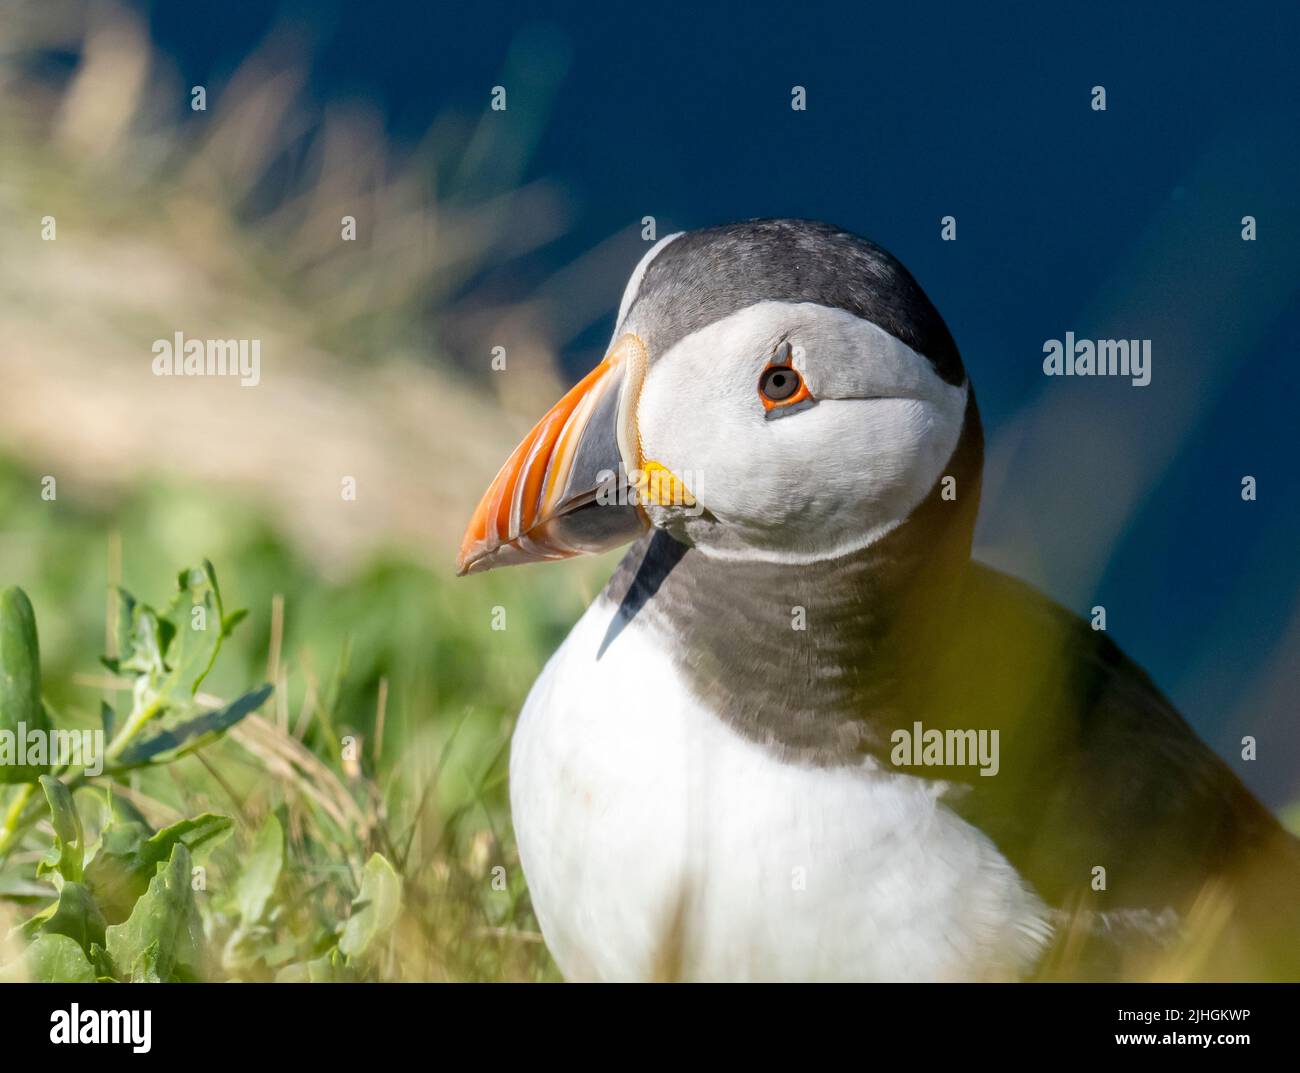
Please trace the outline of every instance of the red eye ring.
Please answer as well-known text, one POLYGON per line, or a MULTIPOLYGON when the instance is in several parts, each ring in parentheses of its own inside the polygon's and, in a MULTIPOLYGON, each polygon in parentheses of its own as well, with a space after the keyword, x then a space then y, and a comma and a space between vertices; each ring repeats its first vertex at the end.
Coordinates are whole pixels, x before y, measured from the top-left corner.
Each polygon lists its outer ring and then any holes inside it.
POLYGON ((771 363, 761 373, 758 386, 758 394, 763 407, 770 415, 773 411, 790 407, 811 399, 811 394, 804 379, 793 366, 783 363, 771 363))

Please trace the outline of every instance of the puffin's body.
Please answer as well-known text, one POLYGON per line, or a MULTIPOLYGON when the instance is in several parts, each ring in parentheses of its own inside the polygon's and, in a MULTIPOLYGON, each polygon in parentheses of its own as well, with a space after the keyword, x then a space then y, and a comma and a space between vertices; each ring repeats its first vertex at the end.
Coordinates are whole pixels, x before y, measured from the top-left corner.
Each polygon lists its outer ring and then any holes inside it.
POLYGON ((956 347, 938 314, 906 270, 878 246, 821 224, 762 220, 664 239, 639 265, 625 293, 610 357, 546 416, 502 470, 470 524, 461 571, 610 547, 637 538, 613 578, 545 668, 526 701, 512 745, 510 797, 521 857, 544 937, 569 979, 956 980, 1160 975, 1289 978, 1297 972, 1298 845, 1196 736, 1145 675, 1102 634, 1031 589, 969 559, 983 454, 978 411, 956 347), (923 732, 970 745, 969 755, 920 754, 923 732), (975 740, 998 744, 994 763, 975 764, 975 740))
POLYGON ((835 766, 784 759, 730 725, 726 716, 693 690, 675 655, 675 641, 646 619, 633 619, 601 656, 601 645, 619 617, 618 602, 603 594, 584 616, 536 684, 521 715, 511 751, 511 800, 520 851, 543 932, 560 968, 568 979, 835 980, 1011 979, 1033 968, 1050 933, 1047 908, 989 839, 942 802, 937 785, 862 758, 835 766))

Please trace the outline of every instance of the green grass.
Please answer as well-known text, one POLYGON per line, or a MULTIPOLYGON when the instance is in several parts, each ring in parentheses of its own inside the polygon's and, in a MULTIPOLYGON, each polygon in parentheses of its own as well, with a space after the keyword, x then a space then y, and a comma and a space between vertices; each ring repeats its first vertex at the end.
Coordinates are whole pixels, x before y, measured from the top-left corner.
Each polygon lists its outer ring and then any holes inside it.
MULTIPOLYGON (((259 713, 195 755, 118 780, 155 829, 207 811, 232 818, 232 833, 203 858, 205 889, 194 895, 209 943, 201 963, 208 979, 264 979, 328 953, 353 915, 367 859, 377 851, 399 871, 402 908, 374 954, 350 970, 372 979, 534 980, 558 978, 537 933, 510 830, 506 780, 508 736, 527 689, 608 568, 607 561, 455 579, 449 561, 439 569, 394 551, 328 576, 262 521, 255 508, 194 488, 144 484, 116 503, 76 504, 66 488, 53 503, 41 499, 39 475, 0 463, 0 585, 20 584, 33 600, 40 631, 45 697, 61 726, 97 726, 101 698, 129 708, 128 683, 101 666, 110 585, 119 584, 141 600, 161 608, 175 590, 176 570, 209 558, 217 568, 226 609, 248 608, 199 692, 200 707, 211 707, 271 679, 277 690, 259 713), (283 833, 284 854, 269 904, 256 921, 242 921, 237 907, 256 839, 274 816, 283 833), (495 606, 506 608, 506 630, 491 629, 495 606)), ((0 936, 50 902, 56 891, 34 868, 51 835, 45 824, 32 828, 0 869, 0 936)), ((74 792, 92 849, 109 819, 103 776, 74 792)), ((16 955, 0 943, 0 964, 16 955)))
MULTIPOLYGON (((549 359, 557 344, 528 310, 499 305, 498 279, 564 231, 567 201, 551 182, 520 184, 546 115, 512 110, 510 120, 448 110, 418 144, 393 145, 379 128, 289 89, 296 71, 252 57, 217 88, 201 117, 176 107, 187 95, 130 8, 31 19, 30 4, 0 11, 0 138, 8 150, 0 195, 0 223, 16 244, 0 265, 9 391, 0 395, 0 589, 17 584, 30 596, 39 623, 44 696, 62 726, 98 726, 101 703, 131 709, 126 680, 102 666, 114 585, 157 607, 173 596, 177 570, 212 561, 228 608, 248 609, 186 715, 212 710, 271 679, 276 691, 262 709, 196 755, 122 776, 117 808, 136 807, 153 831, 208 811, 231 818, 229 832, 186 850, 207 877, 195 900, 206 934, 201 969, 211 979, 265 979, 348 946, 357 973, 377 979, 555 979, 556 973, 538 938, 510 831, 505 770, 511 724, 535 675, 609 570, 608 560, 455 580, 449 543, 535 402, 559 389, 549 359), (269 375, 254 393, 216 383, 181 392, 149 373, 150 342, 183 326, 188 333, 263 339, 269 375), (356 935, 377 912, 356 900, 375 852, 399 869, 401 911, 361 958, 356 935), (510 380, 452 356, 444 344, 479 319, 512 327, 510 380), (340 473, 363 473, 367 514, 341 519, 336 489, 340 473), (340 241, 341 215, 360 217, 360 241, 340 241), (105 63, 48 64, 51 54, 107 57, 105 63), (57 241, 45 241, 34 222, 56 217, 57 241), (58 477, 57 499, 40 497, 43 476, 58 477), (493 606, 506 608, 507 630, 491 630, 493 606), (133 89, 131 70, 150 73, 133 89)), ((55 834, 44 792, 35 789, 19 813, 41 811, 0 864, 0 969, 25 956, 24 923, 51 904, 64 872, 35 873, 55 834)), ((102 778, 74 790, 72 808, 92 852, 113 819, 102 778)), ((519 78, 543 88, 559 76, 533 46, 519 78)), ((607 283, 582 266, 568 275, 575 295, 607 283)), ((77 959, 52 938, 45 964, 64 967, 77 959)), ((22 790, 0 786, 6 808, 22 790)))

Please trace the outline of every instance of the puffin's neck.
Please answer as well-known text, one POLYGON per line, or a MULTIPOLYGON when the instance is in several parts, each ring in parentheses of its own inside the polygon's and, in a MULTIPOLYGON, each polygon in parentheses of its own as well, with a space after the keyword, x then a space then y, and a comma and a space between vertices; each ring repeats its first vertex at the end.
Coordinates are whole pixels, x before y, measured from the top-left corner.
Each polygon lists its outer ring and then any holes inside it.
POLYGON ((909 519, 869 546, 838 558, 797 565, 763 560, 721 559, 681 544, 660 529, 646 535, 627 554, 603 594, 618 606, 601 651, 616 643, 618 633, 630 623, 657 630, 698 699, 743 734, 822 763, 840 762, 877 748, 912 706, 915 685, 923 680, 926 659, 960 590, 969 560, 982 465, 982 435, 972 392, 960 440, 945 475, 956 478, 956 500, 943 498, 942 477, 909 519))

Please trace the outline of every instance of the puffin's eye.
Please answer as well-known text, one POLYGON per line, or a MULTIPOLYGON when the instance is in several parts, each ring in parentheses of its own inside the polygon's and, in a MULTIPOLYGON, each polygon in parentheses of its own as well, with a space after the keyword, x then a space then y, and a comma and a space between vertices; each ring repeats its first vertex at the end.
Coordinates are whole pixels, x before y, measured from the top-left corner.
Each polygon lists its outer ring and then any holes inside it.
POLYGON ((759 397, 767 419, 778 418, 804 409, 813 404, 813 397, 800 372, 793 367, 794 347, 787 341, 782 349, 769 360, 769 364, 762 371, 758 386, 759 397))
POLYGON ((798 372, 789 366, 778 365, 765 368, 759 383, 759 391, 766 402, 779 403, 789 400, 798 393, 802 385, 802 380, 798 372))

